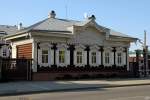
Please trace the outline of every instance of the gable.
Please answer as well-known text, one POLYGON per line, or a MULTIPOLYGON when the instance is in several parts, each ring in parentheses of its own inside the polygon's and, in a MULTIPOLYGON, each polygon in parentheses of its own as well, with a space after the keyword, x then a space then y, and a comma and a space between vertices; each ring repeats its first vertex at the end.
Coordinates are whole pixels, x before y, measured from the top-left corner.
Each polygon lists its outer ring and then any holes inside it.
POLYGON ((105 33, 103 33, 99 31, 94 27, 90 26, 89 26, 85 28, 83 28, 80 30, 75 32, 73 37, 74 38, 70 39, 70 42, 75 43, 88 44, 92 44, 90 45, 95 44, 103 44, 103 42, 105 38, 105 33))

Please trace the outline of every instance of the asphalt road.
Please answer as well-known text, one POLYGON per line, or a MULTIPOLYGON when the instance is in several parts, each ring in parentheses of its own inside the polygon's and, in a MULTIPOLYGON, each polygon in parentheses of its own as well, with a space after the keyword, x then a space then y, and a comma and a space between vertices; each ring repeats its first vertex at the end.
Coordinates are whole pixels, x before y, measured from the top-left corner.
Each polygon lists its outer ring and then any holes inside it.
POLYGON ((4 97, 0 97, 0 100, 150 100, 150 85, 145 85, 147 86, 139 86, 125 87, 109 88, 96 89, 90 90, 75 91, 67 92, 60 92, 46 93, 36 94, 26 95, 12 96, 4 97))

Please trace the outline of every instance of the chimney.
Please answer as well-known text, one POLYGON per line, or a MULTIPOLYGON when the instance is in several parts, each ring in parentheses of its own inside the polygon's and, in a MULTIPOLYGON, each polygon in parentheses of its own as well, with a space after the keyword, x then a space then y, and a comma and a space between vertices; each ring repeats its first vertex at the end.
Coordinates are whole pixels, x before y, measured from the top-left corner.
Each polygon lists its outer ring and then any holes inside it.
POLYGON ((18 28, 18 30, 21 30, 22 28, 22 23, 19 23, 18 28))
POLYGON ((55 18, 56 14, 54 10, 53 10, 49 13, 48 18, 55 18))
POLYGON ((96 19, 95 15, 93 15, 90 17, 87 18, 90 19, 95 20, 96 19))

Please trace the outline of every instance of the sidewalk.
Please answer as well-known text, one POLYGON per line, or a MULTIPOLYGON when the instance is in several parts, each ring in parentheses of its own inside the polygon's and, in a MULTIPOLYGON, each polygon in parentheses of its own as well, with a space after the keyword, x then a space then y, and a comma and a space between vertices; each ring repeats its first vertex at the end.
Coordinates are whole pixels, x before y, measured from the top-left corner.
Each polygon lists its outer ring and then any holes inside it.
POLYGON ((144 79, 105 79, 93 80, 89 80, 71 81, 32 81, 14 82, 0 83, 0 96, 16 95, 21 94, 39 93, 46 92, 51 92, 66 91, 75 90, 86 89, 103 88, 118 87, 131 86, 146 85, 150 85, 150 78, 146 78, 144 79))

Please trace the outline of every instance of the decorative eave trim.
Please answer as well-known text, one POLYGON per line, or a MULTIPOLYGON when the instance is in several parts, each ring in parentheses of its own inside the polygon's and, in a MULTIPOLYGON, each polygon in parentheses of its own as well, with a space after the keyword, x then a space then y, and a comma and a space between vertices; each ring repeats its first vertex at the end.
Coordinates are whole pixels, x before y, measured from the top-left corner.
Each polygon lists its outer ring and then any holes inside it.
POLYGON ((129 42, 135 42, 139 39, 138 38, 126 37, 116 36, 112 36, 114 37, 110 37, 108 41, 121 41, 126 42, 124 41, 129 42))
POLYGON ((94 50, 99 50, 101 48, 97 45, 94 45, 89 47, 91 48, 89 49, 94 50))
POLYGON ((3 38, 7 41, 8 40, 16 39, 21 37, 25 37, 30 35, 30 33, 24 33, 22 34, 15 34, 6 36, 3 38))
POLYGON ((56 47, 59 49, 63 48, 66 49, 70 47, 66 44, 64 43, 63 43, 59 43, 59 45, 58 43, 56 47))
POLYGON ((59 33, 55 32, 57 33, 53 32, 43 32, 45 33, 41 32, 31 32, 31 36, 34 37, 42 37, 40 36, 45 37, 60 37, 67 38, 71 38, 73 34, 68 34, 62 33, 64 34, 59 33))
POLYGON ((45 33, 49 33, 56 34, 54 33, 61 35, 59 34, 66 35, 70 35, 73 33, 70 31, 61 31, 57 30, 59 31, 55 30, 31 30, 24 33, 23 30, 19 32, 18 32, 15 34, 8 35, 3 37, 4 39, 9 40, 22 37, 24 36, 28 36, 30 32, 31 34, 31 32, 34 33, 34 32, 41 33, 39 32, 45 33))
POLYGON ((41 47, 45 47, 52 48, 52 44, 50 43, 40 43, 39 45, 40 49, 41 47))
POLYGON ((82 44, 77 44, 79 45, 75 45, 75 49, 86 49, 86 46, 82 44))
POLYGON ((112 51, 113 49, 113 48, 108 46, 104 46, 103 50, 104 48, 104 51, 112 51))
POLYGON ((57 30, 31 30, 31 32, 40 32, 45 33, 49 32, 50 33, 61 33, 65 34, 72 33, 71 31, 67 31, 63 30, 65 31, 61 30, 63 31, 57 30))

